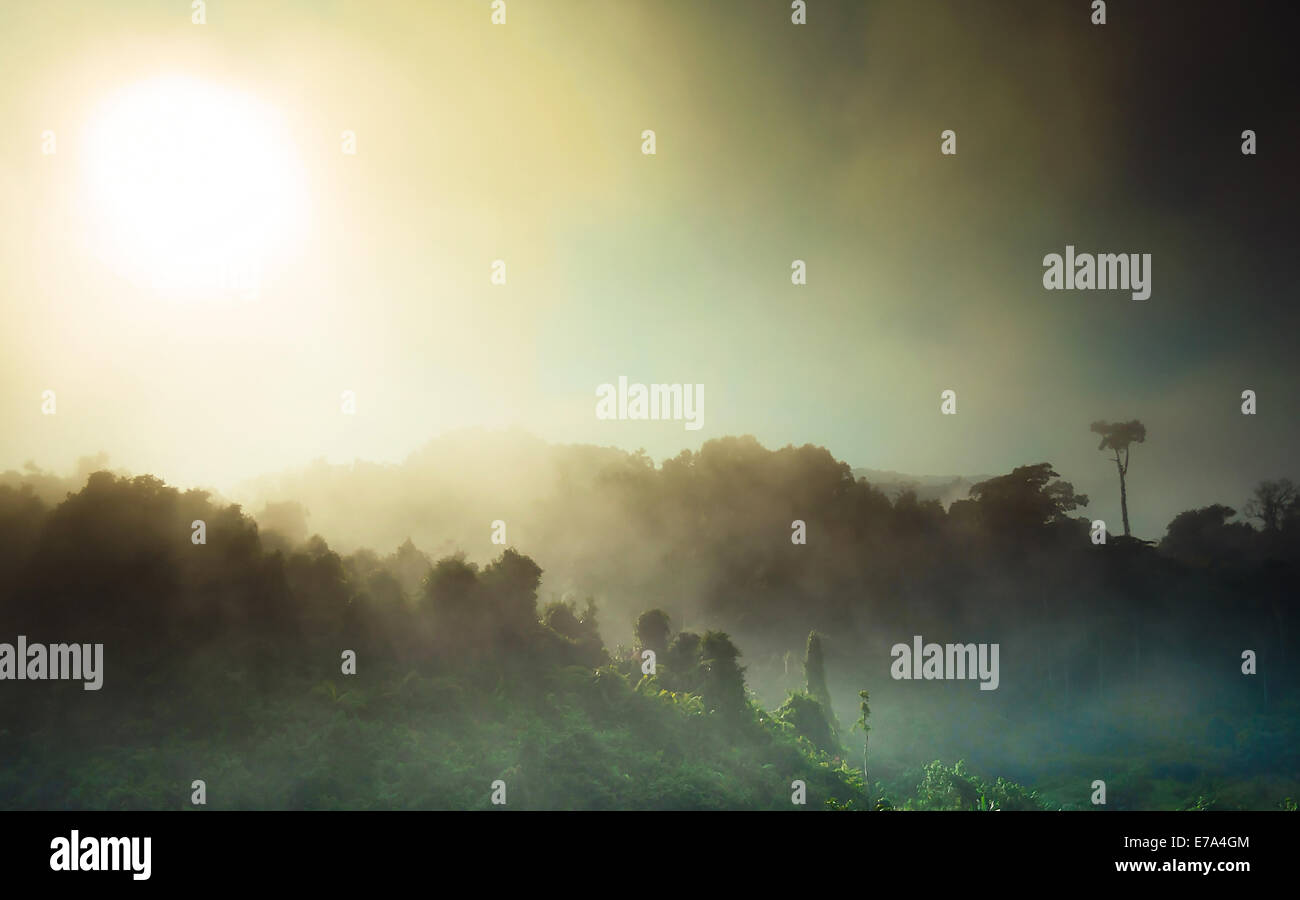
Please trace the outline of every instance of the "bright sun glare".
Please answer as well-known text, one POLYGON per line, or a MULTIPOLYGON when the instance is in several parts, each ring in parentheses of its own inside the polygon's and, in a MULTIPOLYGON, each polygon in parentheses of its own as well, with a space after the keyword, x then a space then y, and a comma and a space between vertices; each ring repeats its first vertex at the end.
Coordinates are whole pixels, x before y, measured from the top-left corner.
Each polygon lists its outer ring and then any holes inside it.
POLYGON ((300 232, 305 218, 301 173, 293 146, 275 111, 250 96, 193 78, 165 77, 136 84, 109 97, 94 113, 87 132, 87 196, 96 252, 120 274, 174 296, 189 298, 227 289, 255 287, 260 270, 291 237, 300 232))

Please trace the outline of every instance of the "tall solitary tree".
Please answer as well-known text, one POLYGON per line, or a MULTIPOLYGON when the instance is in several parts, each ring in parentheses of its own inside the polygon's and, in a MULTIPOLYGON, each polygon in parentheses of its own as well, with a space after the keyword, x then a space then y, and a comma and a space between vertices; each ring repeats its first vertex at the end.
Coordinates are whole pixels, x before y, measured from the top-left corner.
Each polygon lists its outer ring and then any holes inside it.
POLYGON ((870 713, 869 702, 869 692, 865 690, 859 690, 860 702, 860 716, 853 726, 853 730, 861 730, 863 735, 863 768, 864 782, 867 786, 868 793, 870 793, 870 783, 867 777, 868 749, 868 733, 870 729, 868 722, 870 713))
POLYGON ((804 664, 807 693, 821 705, 825 716, 833 734, 838 736, 839 725, 833 710, 825 674, 824 659, 820 637, 815 631, 811 631, 808 636, 804 664))
POLYGON ((1138 419, 1125 422, 1108 423, 1103 421, 1097 421, 1091 424, 1091 431, 1102 436, 1098 450, 1112 450, 1120 479, 1122 519, 1125 537, 1131 536, 1127 507, 1126 484, 1126 476, 1129 464, 1129 451, 1131 443, 1141 443, 1145 441, 1146 428, 1138 419))

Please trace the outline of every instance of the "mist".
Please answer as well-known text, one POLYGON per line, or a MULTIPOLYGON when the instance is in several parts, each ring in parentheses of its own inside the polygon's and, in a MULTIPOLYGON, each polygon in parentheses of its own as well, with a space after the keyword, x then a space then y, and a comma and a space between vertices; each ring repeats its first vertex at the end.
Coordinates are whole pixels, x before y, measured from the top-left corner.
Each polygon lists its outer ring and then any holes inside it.
MULTIPOLYGON (((509 637, 474 624, 470 594, 453 619, 431 617, 430 606, 476 580, 523 579, 514 595, 595 663, 628 664, 647 643, 642 617, 661 610, 664 654, 680 635, 723 635, 736 649, 737 675, 755 709, 793 717, 788 703, 812 690, 804 645, 815 632, 824 660, 826 752, 852 757, 850 730, 861 689, 871 694, 870 773, 884 785, 914 784, 935 759, 1014 782, 1065 808, 1085 808, 1079 792, 1098 777, 1110 783, 1112 807, 1166 808, 1202 802, 1267 808, 1295 770, 1294 753, 1267 736, 1290 728, 1295 672, 1286 647, 1294 613, 1287 597, 1297 556, 1295 523, 1284 509, 1261 529, 1226 505, 1179 516, 1160 543, 1112 535, 1099 544, 1089 518, 1072 515, 1086 498, 1048 464, 1026 464, 973 483, 947 505, 916 490, 951 493, 956 479, 881 473, 878 488, 820 446, 765 448, 751 436, 717 439, 657 463, 643 453, 586 445, 552 445, 518 430, 471 430, 435 439, 401 464, 315 464, 246 482, 226 498, 108 472, 86 475, 105 459, 91 456, 67 479, 32 467, 0 476, 8 529, 8 631, 69 630, 86 616, 51 601, 77 593, 58 558, 79 534, 105 535, 90 517, 153 522, 135 538, 94 538, 102 564, 78 563, 77 581, 128 593, 141 615, 177 625, 142 625, 144 632, 209 625, 188 666, 231 639, 266 680, 275 666, 252 649, 288 628, 309 645, 322 638, 365 646, 389 667, 453 666, 469 646, 479 662, 541 638, 509 637), (961 676, 899 680, 890 648, 918 642, 999 647, 994 690, 961 676), (1250 679, 1239 672, 1246 648, 1258 656, 1268 673, 1250 679), (204 519, 213 548, 188 542, 190 519, 204 519), (142 541, 151 563, 123 570, 142 541), (228 572, 210 569, 213 552, 228 572)), ((122 649, 121 620, 100 636, 122 649)))

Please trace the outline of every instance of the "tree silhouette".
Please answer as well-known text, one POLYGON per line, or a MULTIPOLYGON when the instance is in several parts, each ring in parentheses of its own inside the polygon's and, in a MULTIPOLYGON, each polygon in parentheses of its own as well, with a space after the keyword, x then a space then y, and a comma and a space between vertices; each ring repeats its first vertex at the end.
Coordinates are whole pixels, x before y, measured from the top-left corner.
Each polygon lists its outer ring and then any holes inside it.
POLYGON ((825 674, 824 659, 820 637, 815 630, 808 635, 804 664, 807 693, 815 699, 823 708, 825 716, 833 734, 838 736, 839 726, 833 711, 825 674))
POLYGON ((1120 480, 1122 518, 1125 537, 1131 536, 1127 507, 1126 486, 1126 476, 1129 464, 1129 449, 1132 442, 1141 443, 1145 441, 1146 433, 1145 427, 1138 419, 1121 423, 1108 423, 1100 420, 1091 424, 1091 431, 1102 436, 1098 450, 1112 449, 1120 480))
POLYGON ((1260 519, 1266 532, 1276 532, 1280 530, 1287 519, 1294 516, 1300 508, 1300 496, 1294 483, 1289 479, 1284 478, 1274 481, 1262 481, 1255 489, 1252 497, 1245 506, 1245 513, 1251 518, 1260 519))
POLYGON ((1089 497, 1075 493, 1071 483, 1058 480, 1059 476, 1049 463, 1019 466, 1009 474, 988 479, 974 484, 970 489, 971 501, 956 501, 951 505, 961 517, 973 502, 979 520, 990 530, 1022 538, 1050 523, 1055 523, 1068 519, 1068 513, 1089 503, 1089 497))
POLYGON ((717 631, 708 631, 700 638, 699 649, 700 663, 704 678, 702 694, 709 710, 720 710, 727 715, 736 715, 744 708, 746 700, 743 668, 735 662, 741 654, 725 633, 717 631))
POLYGON ((1186 563, 1199 566, 1239 562, 1249 559, 1254 531, 1247 523, 1231 523, 1227 521, 1236 515, 1235 510, 1222 504, 1214 504, 1203 508, 1185 511, 1179 514, 1168 524, 1166 537, 1160 542, 1160 549, 1167 555, 1186 563))
POLYGON ((661 609, 655 608, 642 613, 637 620, 634 627, 635 637, 640 648, 652 650, 660 661, 667 655, 671 630, 670 619, 667 613, 661 609))

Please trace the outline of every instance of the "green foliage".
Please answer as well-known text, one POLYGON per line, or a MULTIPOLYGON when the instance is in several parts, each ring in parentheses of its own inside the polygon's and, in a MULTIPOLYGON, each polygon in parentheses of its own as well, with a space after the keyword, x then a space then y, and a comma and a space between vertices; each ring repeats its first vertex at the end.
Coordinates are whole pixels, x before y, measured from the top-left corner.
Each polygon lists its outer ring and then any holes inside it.
MULTIPOLYGON (((665 661, 658 676, 642 677, 636 665, 613 664, 598 635, 595 606, 556 602, 537 610, 538 566, 512 549, 482 569, 456 555, 429 565, 414 603, 406 600, 420 555, 406 544, 386 562, 373 553, 342 558, 317 536, 293 552, 258 559, 255 529, 243 529, 242 514, 202 508, 207 498, 178 494, 149 479, 125 483, 98 477, 58 524, 75 543, 88 529, 111 536, 124 512, 108 501, 127 495, 167 511, 183 538, 190 517, 220 524, 227 532, 212 536, 222 567, 208 570, 191 552, 159 567, 160 581, 252 592, 248 608, 227 606, 238 629, 212 618, 183 619, 194 607, 177 606, 169 628, 207 628, 207 641, 187 656, 142 655, 133 668, 116 669, 113 702, 55 685, 43 705, 15 705, 1 741, 0 804, 7 807, 135 809, 188 807, 183 789, 198 772, 208 783, 211 808, 413 809, 486 807, 491 780, 507 778, 513 808, 586 809, 788 809, 788 783, 805 779, 814 801, 836 808, 862 808, 862 780, 818 748, 756 709, 747 695, 739 650, 725 633, 680 634, 668 645, 665 616, 644 618, 643 637, 663 646, 665 661), (339 674, 338 647, 358 650, 358 675, 339 674), (270 640, 289 631, 293 640, 270 640)), ((108 579, 116 560, 110 552, 95 566, 108 579)))
POLYGON ((905 808, 929 810, 1024 810, 1044 809, 1045 805, 1035 791, 1028 790, 1021 785, 999 778, 991 782, 974 775, 967 770, 964 760, 960 760, 952 767, 944 766, 941 761, 936 760, 923 767, 920 781, 916 788, 914 797, 908 799, 905 808))
POLYGON ((824 709, 816 699, 804 692, 791 692, 781 706, 774 710, 772 715, 775 720, 789 726, 793 734, 807 740, 820 751, 829 754, 839 753, 839 749, 825 715, 824 709))
MULTIPOLYGON (((870 783, 864 774, 869 694, 860 691, 864 766, 847 765, 832 711, 821 639, 810 634, 805 659, 806 685, 769 714, 755 705, 736 644, 722 631, 672 633, 666 612, 653 609, 636 619, 637 645, 657 649, 658 674, 643 677, 636 653, 604 650, 593 602, 536 604, 541 568, 513 549, 483 567, 456 556, 432 562, 408 541, 386 557, 366 550, 341 556, 322 537, 265 542, 242 510, 146 477, 125 479, 99 472, 64 502, 49 508, 28 491, 0 487, 0 599, 15 634, 71 634, 111 646, 110 689, 98 694, 67 683, 11 694, 0 736, 0 807, 60 809, 188 808, 183 786, 202 775, 214 808, 485 808, 490 781, 507 776, 512 808, 789 809, 789 782, 804 779, 812 808, 1012 810, 1079 803, 1078 771, 1107 771, 1116 803, 1176 808, 1296 807, 1296 714, 1282 661, 1269 671, 1268 694, 1245 712, 1224 701, 1195 716, 1178 709, 1161 724, 1187 722, 1160 746, 1106 740, 1090 757, 1057 732, 1028 743, 1026 758, 1049 747, 1032 789, 936 762, 914 772, 884 750, 913 740, 928 755, 961 753, 931 744, 955 721, 902 727, 888 692, 879 697, 870 783), (208 544, 197 551, 188 538, 194 518, 208 522, 208 544), (359 675, 339 673, 341 648, 357 650, 359 675)), ((987 524, 1028 529, 1013 549, 1028 560, 1009 574, 1037 587, 1059 587, 1057 563, 1086 553, 1087 565, 1072 571, 1085 585, 1042 612, 1061 633, 1081 634, 1102 610, 1118 628, 1134 628, 1133 666, 1142 673, 1157 632, 1167 647, 1215 637, 1236 646, 1288 630, 1289 568, 1229 573, 1246 585, 1254 621, 1226 632, 1211 618, 1238 585, 1206 589, 1215 571, 1188 571, 1172 552, 1133 560, 1071 538, 1069 551, 1038 541, 1081 499, 1044 463, 984 483, 963 512, 902 498, 894 505, 815 447, 769 453, 749 441, 716 442, 656 469, 636 463, 619 489, 650 499, 655 478, 699 527, 706 556, 743 541, 756 515, 716 501, 752 496, 752 484, 790 471, 828 538, 787 557, 741 551, 705 622, 770 622, 799 607, 813 621, 832 621, 847 586, 871 585, 870 596, 932 596, 936 623, 962 616, 962 586, 986 571, 987 524), (1169 596, 1205 615, 1193 628, 1165 633, 1133 598, 1169 596), (814 566, 827 592, 807 587, 805 566, 814 566)), ((1125 645, 1106 657, 1081 638, 1077 659, 1024 659, 1026 669, 1050 679, 1049 698, 1072 702, 1083 678, 1108 687, 1125 645)), ((1205 539, 1226 535, 1225 511, 1212 509, 1171 529, 1201 566, 1205 539)), ((979 606, 998 627, 1039 611, 1012 598, 979 606)), ((287 530, 306 529, 301 510, 278 510, 287 530)), ((993 754, 976 745, 968 758, 984 769, 993 754)), ((1233 534, 1259 548, 1256 532, 1244 525, 1233 534)), ((1157 704, 1144 703, 1129 717, 1146 721, 1157 704)), ((666 569, 687 557, 677 547, 666 569)))
POLYGON ((827 684, 822 646, 820 636, 813 630, 808 636, 804 662, 807 694, 817 701, 833 737, 838 735, 840 729, 834 713, 830 694, 827 684))
POLYGON ((737 662, 740 652, 725 633, 709 630, 702 637, 699 644, 700 666, 703 673, 701 692, 711 711, 719 711, 728 716, 736 716, 748 707, 742 668, 737 662))

